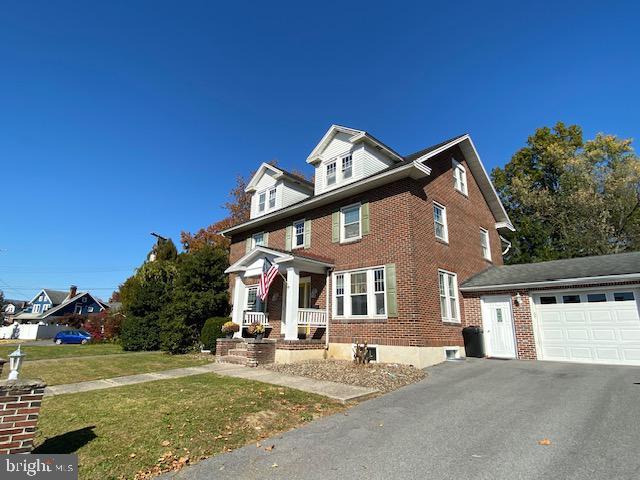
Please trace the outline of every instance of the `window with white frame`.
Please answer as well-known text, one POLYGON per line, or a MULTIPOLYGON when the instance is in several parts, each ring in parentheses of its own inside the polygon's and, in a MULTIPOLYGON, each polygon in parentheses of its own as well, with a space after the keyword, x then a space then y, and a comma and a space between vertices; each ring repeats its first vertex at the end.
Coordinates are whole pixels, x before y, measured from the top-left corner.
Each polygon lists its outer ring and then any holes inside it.
POLYGON ((42 311, 44 312, 48 310, 48 309, 52 306, 48 304, 44 304, 43 306, 42 304, 42 311))
POLYGON ((442 320, 444 322, 453 322, 460 323, 460 318, 458 305, 457 284, 457 277, 455 273, 448 272, 440 270, 438 273, 439 277, 439 284, 440 304, 442 320))
POLYGON ((265 302, 260 301, 257 295, 258 286, 247 286, 246 295, 246 301, 245 310, 251 312, 266 312, 266 306, 265 302))
POLYGON ((40 295, 38 300, 41 302, 43 302, 45 300, 45 296, 44 295, 40 295))
POLYGON ((254 248, 257 246, 264 246, 265 244, 265 234, 264 232, 260 232, 253 235, 252 236, 252 248, 254 248))
POLYGON ((341 242, 356 240, 361 238, 361 216, 360 211, 361 207, 360 203, 342 208, 340 216, 341 230, 341 242))
POLYGON ((454 184, 455 189, 462 193, 466 195, 468 194, 467 185, 466 170, 464 166, 460 163, 454 159, 452 159, 452 168, 453 172, 454 184))
POLYGON ((326 180, 327 186, 334 185, 336 182, 336 163, 335 161, 326 165, 326 180))
POLYGON ((273 188, 269 190, 269 209, 271 209, 275 208, 276 204, 276 188, 273 188))
POLYGON ((293 223, 293 232, 294 236, 293 241, 293 247, 295 248, 304 247, 305 225, 305 220, 301 220, 293 223))
POLYGON ((38 304, 34 304, 33 307, 32 312, 35 313, 40 313, 40 305, 38 304))
POLYGON ((446 213, 446 209, 444 206, 434 202, 433 206, 434 212, 434 221, 435 237, 445 242, 448 242, 448 234, 446 213))
POLYGON ((82 312, 82 304, 76 304, 75 306, 74 313, 77 314, 81 314, 82 312))
POLYGON ((342 157, 341 161, 342 165, 342 178, 344 179, 351 178, 352 176, 352 155, 348 155, 343 157, 342 157))
POLYGON ((335 277, 335 316, 344 316, 344 274, 337 274, 335 277))
POLYGON ((334 275, 334 316, 342 318, 375 317, 385 317, 387 313, 386 308, 386 301, 385 276, 384 267, 348 272, 342 272, 334 275))
POLYGON ((263 212, 265 210, 266 196, 266 192, 261 192, 258 197, 258 208, 259 212, 263 212))
POLYGON ((92 313, 94 311, 94 307, 88 307, 87 311, 89 312, 87 313, 92 313))
POLYGON ((487 260, 491 260, 490 244, 489 239, 489 234, 487 230, 483 228, 480 228, 480 241, 482 254, 483 258, 487 260))

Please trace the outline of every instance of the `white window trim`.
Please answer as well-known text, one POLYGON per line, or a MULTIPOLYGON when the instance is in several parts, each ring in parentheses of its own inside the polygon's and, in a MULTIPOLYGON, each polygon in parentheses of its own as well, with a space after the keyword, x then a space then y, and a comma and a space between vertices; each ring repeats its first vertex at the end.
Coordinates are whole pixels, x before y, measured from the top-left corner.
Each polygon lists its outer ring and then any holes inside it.
POLYGON ((481 247, 482 255, 485 260, 491 261, 491 252, 490 239, 488 230, 481 227, 480 226, 481 243, 481 247), (485 246, 483 244, 483 239, 486 239, 486 254, 485 256, 484 250, 485 246))
POLYGON ((40 313, 40 305, 38 304, 34 304, 33 306, 32 313, 40 313))
POLYGON ((434 220, 434 234, 437 239, 442 241, 446 243, 449 241, 448 234, 448 229, 447 214, 446 207, 439 203, 434 201, 433 204, 434 210, 433 214, 434 220), (444 234, 444 238, 437 235, 436 224, 435 211, 435 207, 441 208, 442 212, 442 222, 444 234))
POLYGON ((74 314, 78 314, 81 315, 82 313, 82 304, 76 303, 76 305, 74 307, 74 314), (80 307, 79 309, 77 308, 80 307))
POLYGON ((277 205, 277 186, 276 188, 275 186, 268 189, 267 188, 268 206, 268 210, 272 210, 276 209, 277 205), (273 199, 273 206, 271 206, 271 202, 273 199), (273 192, 273 197, 272 195, 273 192))
POLYGON ((323 173, 324 177, 324 190, 331 190, 356 179, 354 158, 353 154, 353 150, 349 150, 340 154, 339 154, 322 161, 320 168, 324 169, 323 173), (351 156, 351 176, 347 177, 344 176, 344 172, 342 168, 342 159, 351 156), (336 167, 335 172, 335 182, 332 184, 328 184, 327 166, 335 162, 336 167))
POLYGON ((264 212, 266 211, 267 201, 267 195, 266 191, 262 191, 257 193, 258 205, 258 212, 264 212), (264 202, 260 201, 262 196, 264 196, 264 202))
POLYGON ((458 286, 457 274, 453 272, 447 271, 442 269, 438 269, 438 276, 437 280, 438 296, 439 302, 441 297, 440 286, 440 274, 450 275, 453 276, 455 298, 456 304, 456 308, 457 318, 450 317, 450 301, 451 297, 449 295, 446 281, 445 284, 445 294, 446 316, 441 313, 442 321, 448 323, 461 323, 460 300, 460 296, 458 286))
POLYGON ((340 243, 348 243, 360 240, 362 237, 362 207, 361 203, 357 203, 345 206, 340 209, 340 219, 339 223, 340 231, 340 243), (359 218, 358 225, 359 229, 358 236, 350 238, 345 238, 344 231, 345 224, 344 223, 344 211, 354 207, 358 207, 359 211, 359 218))
POLYGON ((264 240, 265 232, 263 231, 259 232, 258 232, 252 235, 251 240, 251 247, 252 249, 259 245, 257 245, 256 237, 262 235, 263 242, 261 246, 265 246, 264 244, 264 240))
POLYGON ((376 309, 375 296, 375 286, 374 271, 381 268, 384 272, 386 282, 386 272, 384 264, 370 267, 333 272, 331 281, 332 289, 332 318, 343 320, 363 320, 372 319, 379 320, 388 318, 388 307, 386 295, 386 283, 384 292, 385 298, 385 313, 381 315, 373 313, 376 309), (351 281, 350 274, 360 272, 366 272, 367 276, 367 315, 351 315, 351 281), (336 275, 343 275, 343 284, 344 294, 342 295, 344 299, 343 315, 337 315, 336 275))
POLYGON ((325 171, 325 184, 327 188, 332 188, 338 185, 338 175, 337 160, 333 159, 326 163, 324 167, 325 171), (334 179, 333 183, 329 183, 329 177, 330 179, 329 170, 329 166, 333 164, 334 168, 333 179, 334 179))
POLYGON ((342 181, 353 178, 353 157, 352 153, 348 153, 348 154, 340 156, 340 163, 341 167, 340 169, 342 180, 342 181), (350 161, 349 171, 351 172, 349 176, 345 176, 345 172, 346 170, 344 166, 345 161, 348 157, 350 161))
POLYGON ((278 185, 276 184, 265 188, 257 192, 256 191, 257 199, 257 210, 259 214, 266 213, 278 210, 278 185), (272 207, 270 206, 271 192, 275 192, 273 197, 274 201, 274 206, 272 207), (260 198, 263 194, 265 199, 263 205, 260 201, 260 198))
POLYGON ((300 248, 304 248, 305 242, 304 238, 306 233, 305 230, 305 219, 301 219, 293 222, 292 227, 292 231, 291 248, 293 249, 300 248), (302 224, 302 244, 298 245, 297 242, 296 225, 300 225, 298 224, 302 224))
POLYGON ((468 197, 468 184, 467 180, 466 169, 461 163, 454 159, 452 159, 452 166, 454 182, 454 189, 468 197), (461 177, 459 180, 458 176, 458 172, 461 177), (459 182, 462 188, 458 187, 459 182))

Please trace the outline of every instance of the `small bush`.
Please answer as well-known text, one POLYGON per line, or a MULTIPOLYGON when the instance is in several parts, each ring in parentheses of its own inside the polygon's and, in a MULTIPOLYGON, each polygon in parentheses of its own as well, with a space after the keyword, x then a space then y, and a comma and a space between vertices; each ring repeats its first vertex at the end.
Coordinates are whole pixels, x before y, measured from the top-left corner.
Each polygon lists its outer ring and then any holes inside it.
POLYGON ((118 313, 112 313, 108 311, 103 311, 99 313, 89 315, 82 327, 85 330, 91 334, 93 342, 115 342, 120 335, 123 316, 118 313))
POLYGON ((124 350, 131 351, 142 351, 157 350, 160 344, 158 324, 158 319, 150 315, 146 317, 127 316, 122 324, 121 339, 121 343, 124 350))
POLYGON ((209 350, 213 353, 215 352, 216 344, 216 339, 226 336, 222 330, 222 326, 228 321, 228 317, 213 317, 206 320, 201 332, 200 341, 202 343, 205 350, 209 350))

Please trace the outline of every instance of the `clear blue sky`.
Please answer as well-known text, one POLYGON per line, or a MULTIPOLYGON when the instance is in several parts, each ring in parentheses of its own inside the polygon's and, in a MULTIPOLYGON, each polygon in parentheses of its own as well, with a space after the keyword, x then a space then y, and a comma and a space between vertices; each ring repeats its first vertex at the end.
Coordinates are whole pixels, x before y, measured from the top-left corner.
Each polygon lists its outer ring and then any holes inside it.
POLYGON ((0 251, 0 287, 7 297, 27 297, 40 287, 65 288, 72 283, 105 297, 142 262, 153 241, 148 232, 157 231, 178 241, 180 230, 195 230, 223 217, 221 206, 237 174, 245 174, 264 160, 278 159, 285 168, 308 168, 304 159, 332 122, 365 129, 405 155, 462 132, 470 132, 488 168, 504 164, 536 128, 561 120, 582 125, 588 137, 599 131, 637 138, 640 121, 640 39, 637 2, 532 2, 528 7, 516 2, 386 2, 279 2, 151 2, 0 1, 0 155, 3 201, 0 251))

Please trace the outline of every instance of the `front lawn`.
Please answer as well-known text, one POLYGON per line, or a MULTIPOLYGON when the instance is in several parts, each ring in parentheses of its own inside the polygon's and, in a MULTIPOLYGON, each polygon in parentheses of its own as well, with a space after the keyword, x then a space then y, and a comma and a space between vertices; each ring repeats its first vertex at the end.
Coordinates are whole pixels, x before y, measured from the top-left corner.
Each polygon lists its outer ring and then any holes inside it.
MULTIPOLYGON (((194 462, 215 454, 288 430, 319 416, 339 411, 345 407, 326 398, 299 391, 236 378, 222 377, 211 373, 171 380, 159 381, 104 390, 45 398, 38 426, 39 430, 34 453, 79 453, 80 478, 84 480, 132 478, 139 472, 141 478, 172 468, 194 462)), ((269 443, 263 443, 259 448, 270 448, 269 443)))
MULTIPOLYGON (((24 363, 20 374, 22 378, 41 378, 49 385, 54 385, 71 383, 165 370, 177 368, 202 365, 211 361, 213 357, 208 358, 203 355, 172 355, 161 352, 147 352, 125 355, 119 355, 85 358, 63 358, 24 363)), ((8 375, 9 368, 5 368, 4 377, 8 375)))
MULTIPOLYGON (((98 344, 76 345, 55 345, 52 340, 50 346, 21 346, 21 351, 27 354, 25 361, 57 358, 117 354, 125 353, 120 345, 108 343, 98 344)), ((9 354, 16 350, 17 345, 8 346, 3 344, 0 348, 0 357, 7 359, 9 354)))

